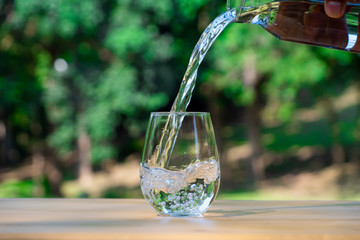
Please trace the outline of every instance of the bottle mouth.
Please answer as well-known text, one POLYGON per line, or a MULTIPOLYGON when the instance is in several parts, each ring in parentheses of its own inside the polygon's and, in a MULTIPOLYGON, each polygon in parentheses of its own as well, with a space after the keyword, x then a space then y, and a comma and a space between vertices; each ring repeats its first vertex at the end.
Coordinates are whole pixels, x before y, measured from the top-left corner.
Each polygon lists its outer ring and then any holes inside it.
POLYGON ((206 116, 211 114, 208 112, 152 112, 151 115, 154 116, 169 116, 173 115, 180 116, 206 116))

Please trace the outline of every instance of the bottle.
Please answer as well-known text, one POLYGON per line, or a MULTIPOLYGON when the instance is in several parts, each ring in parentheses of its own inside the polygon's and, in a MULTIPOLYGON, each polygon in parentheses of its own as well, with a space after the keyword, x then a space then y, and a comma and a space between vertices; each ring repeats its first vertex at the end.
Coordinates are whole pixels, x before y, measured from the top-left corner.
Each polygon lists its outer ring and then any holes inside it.
MULTIPOLYGON (((337 19, 328 17, 325 13, 324 8, 324 1, 306 0, 305 1, 295 0, 268 1, 262 0, 242 0, 238 9, 236 18, 233 22, 242 23, 249 23, 259 25, 279 39, 287 41, 302 43, 360 53, 359 19, 360 3, 347 3, 346 12, 342 17, 337 19)), ((230 0, 228 0, 228 9, 230 6, 230 0)))

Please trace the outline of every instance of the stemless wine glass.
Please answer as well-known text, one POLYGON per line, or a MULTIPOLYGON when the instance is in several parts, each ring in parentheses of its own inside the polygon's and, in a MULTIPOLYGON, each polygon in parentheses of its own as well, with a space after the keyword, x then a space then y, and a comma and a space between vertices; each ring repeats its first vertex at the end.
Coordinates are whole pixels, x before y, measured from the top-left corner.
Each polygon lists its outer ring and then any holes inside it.
POLYGON ((213 127, 209 113, 201 112, 155 112, 151 114, 147 131, 140 171, 140 179, 142 192, 145 198, 159 215, 166 216, 202 216, 215 198, 219 188, 220 180, 220 169, 219 160, 213 127))

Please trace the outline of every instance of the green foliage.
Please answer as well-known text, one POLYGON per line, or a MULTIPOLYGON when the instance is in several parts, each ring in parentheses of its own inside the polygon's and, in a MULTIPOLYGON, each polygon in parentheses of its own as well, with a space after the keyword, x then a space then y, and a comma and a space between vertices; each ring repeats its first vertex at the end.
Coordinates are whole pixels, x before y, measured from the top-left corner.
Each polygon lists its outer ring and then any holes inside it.
POLYGON ((32 197, 33 187, 34 189, 34 184, 32 180, 22 181, 9 179, 5 181, 0 184, 0 198, 7 198, 28 197, 32 197))
POLYGON ((47 1, 43 0, 37 1, 32 1, 20 0, 15 2, 15 14, 10 24, 20 30, 30 24, 34 24, 36 33, 29 33, 32 35, 38 34, 40 36, 51 36, 58 35, 66 39, 71 39, 79 29, 86 33, 93 32, 104 16, 100 6, 101 1, 94 0, 84 1, 61 0, 47 1))
MULTIPOLYGON (((129 140, 137 142, 144 132, 149 112, 156 110, 169 102, 169 95, 178 87, 178 82, 172 79, 181 79, 173 69, 183 64, 177 64, 175 58, 183 53, 175 53, 180 45, 184 45, 186 38, 174 45, 174 38, 195 31, 179 25, 177 21, 189 23, 193 21, 199 10, 207 4, 208 0, 192 1, 152 1, 146 0, 126 1, 104 0, 77 1, 61 0, 49 1, 37 0, 15 0, 12 11, 0 30, 2 58, 7 58, 8 62, 0 64, 2 75, 0 79, 0 103, 14 124, 30 130, 33 122, 44 117, 41 121, 51 125, 51 131, 42 130, 48 144, 56 150, 60 157, 66 156, 76 149, 76 141, 81 130, 87 132, 91 139, 92 161, 98 164, 101 160, 118 157, 121 151, 132 151, 117 147, 116 142, 129 140), (40 115, 44 105, 45 116, 40 115)), ((125 146, 138 146, 138 143, 125 146)))
POLYGON ((178 0, 177 3, 179 4, 179 8, 182 9, 182 13, 185 18, 188 19, 192 19, 196 17, 197 11, 195 11, 209 2, 206 0, 178 0))
POLYGON ((281 201, 308 200, 306 201, 313 200, 340 200, 357 201, 360 199, 360 195, 356 193, 345 195, 346 196, 337 195, 329 197, 326 192, 321 193, 309 196, 301 196, 290 194, 285 191, 284 192, 268 191, 259 190, 257 191, 249 191, 240 190, 236 191, 228 192, 223 192, 218 195, 217 199, 222 200, 244 200, 267 201, 281 201))

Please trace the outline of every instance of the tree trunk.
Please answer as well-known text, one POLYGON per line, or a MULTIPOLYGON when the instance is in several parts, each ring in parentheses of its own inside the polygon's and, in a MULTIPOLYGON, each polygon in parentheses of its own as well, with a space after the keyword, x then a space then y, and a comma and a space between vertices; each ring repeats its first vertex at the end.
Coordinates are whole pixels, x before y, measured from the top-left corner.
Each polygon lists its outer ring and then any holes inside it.
POLYGON ((324 96, 322 100, 323 105, 325 109, 326 116, 329 122, 331 130, 332 142, 331 152, 332 158, 334 164, 340 164, 344 163, 345 159, 345 151, 342 145, 341 146, 340 135, 340 126, 336 112, 336 111, 331 100, 328 96, 324 96))
POLYGON ((353 162, 359 166, 360 164, 360 151, 359 147, 357 147, 360 143, 360 83, 358 83, 356 84, 357 94, 357 107, 355 120, 356 118, 356 125, 353 134, 353 136, 357 146, 353 149, 352 159, 352 163, 353 162))
POLYGON ((221 126, 223 126, 223 114, 221 106, 220 107, 216 100, 219 93, 215 90, 215 89, 211 88, 212 90, 210 96, 211 97, 207 97, 207 104, 211 114, 214 130, 216 138, 217 147, 219 155, 221 165, 222 179, 222 184, 225 184, 225 186, 230 186, 231 184, 231 180, 232 176, 231 172, 229 168, 229 164, 226 161, 226 160, 223 143, 223 139, 221 133, 221 126))
POLYGON ((92 186, 92 175, 91 154, 91 140, 87 132, 83 130, 79 133, 77 141, 78 154, 79 168, 79 180, 82 190, 86 196, 89 192, 92 186))
POLYGON ((265 170, 263 158, 263 154, 264 152, 262 147, 261 138, 261 118, 260 114, 261 110, 260 104, 258 99, 256 99, 260 97, 256 95, 254 102, 247 108, 246 117, 246 122, 248 135, 250 144, 252 149, 251 154, 250 161, 254 179, 256 183, 257 183, 265 178, 265 170))
POLYGON ((32 178, 34 183, 33 194, 32 192, 33 197, 44 197, 45 193, 45 188, 44 190, 43 182, 45 163, 45 158, 41 152, 36 152, 32 157, 32 178))
POLYGON ((46 155, 45 169, 45 173, 49 182, 51 193, 53 195, 57 197, 62 197, 62 194, 60 190, 62 181, 63 180, 62 167, 61 167, 59 162, 56 157, 55 153, 51 152, 53 151, 47 148, 46 155))
POLYGON ((7 118, 5 113, 2 118, 2 120, 0 117, 0 167, 7 167, 14 163, 14 162, 18 160, 16 153, 13 148, 13 143, 11 127, 7 119, 7 118))
POLYGON ((265 177, 265 170, 263 158, 263 151, 261 141, 261 90, 260 79, 258 75, 255 67, 256 61, 256 57, 253 55, 249 55, 248 58, 244 65, 244 72, 243 74, 244 84, 251 88, 254 93, 254 98, 252 103, 247 107, 246 116, 246 122, 248 135, 250 144, 252 149, 251 154, 250 160, 250 164, 256 185, 261 179, 262 181, 265 177))
POLYGON ((6 152, 5 145, 6 131, 6 127, 4 122, 3 122, 0 117, 0 167, 3 166, 5 166, 5 162, 6 152))
POLYGON ((63 177, 62 172, 62 167, 56 159, 56 156, 48 146, 41 141, 40 141, 31 148, 33 153, 32 158, 32 177, 35 184, 33 194, 36 197, 41 197, 45 196, 45 192, 43 180, 45 176, 50 188, 50 192, 51 196, 62 197, 61 191, 60 190, 63 177))

